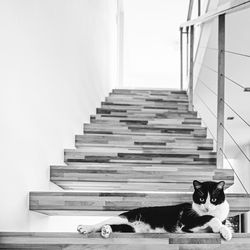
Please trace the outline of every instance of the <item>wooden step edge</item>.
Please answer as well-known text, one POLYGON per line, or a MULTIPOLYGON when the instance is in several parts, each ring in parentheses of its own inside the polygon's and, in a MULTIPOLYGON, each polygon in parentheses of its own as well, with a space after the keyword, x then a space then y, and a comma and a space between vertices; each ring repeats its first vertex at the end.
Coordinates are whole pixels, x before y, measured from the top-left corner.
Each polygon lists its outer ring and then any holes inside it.
MULTIPOLYGON (((196 168, 200 169, 203 168, 212 169, 216 169, 216 163, 212 164, 198 164, 195 162, 191 163, 193 164, 185 163, 187 164, 173 163, 156 164, 152 163, 143 163, 139 164, 135 163, 117 163, 113 162, 109 163, 103 162, 78 162, 80 163, 75 162, 70 164, 70 167, 79 167, 79 168, 83 166, 94 167, 102 167, 106 168, 111 167, 119 167, 124 168, 129 167, 152 168, 157 168, 161 167, 166 168, 186 168, 184 167, 191 168, 196 168)), ((65 165, 68 166, 69 166, 69 164, 65 165)))
POLYGON ((126 169, 122 168, 111 168, 93 167, 86 168, 67 166, 50 166, 50 181, 64 189, 69 190, 95 190, 110 191, 114 190, 125 191, 175 191, 184 191, 188 192, 193 191, 192 181, 194 176, 201 181, 220 181, 224 180, 226 184, 224 188, 227 188, 234 184, 234 176, 233 171, 229 170, 220 171, 212 170, 200 170, 196 171, 194 167, 190 170, 180 169, 173 171, 171 168, 168 172, 166 168, 151 169, 135 168, 126 169))
MULTIPOLYGON (((86 137, 91 138, 99 138, 97 137, 106 138, 129 138, 129 140, 137 140, 141 139, 150 141, 151 139, 152 138, 144 139, 141 135, 135 136, 132 135, 128 137, 128 135, 120 134, 101 134, 95 133, 93 134, 80 134, 76 135, 76 138, 79 139, 86 137)), ((160 135, 156 135, 156 139, 159 138, 163 138, 169 141, 165 141, 168 142, 172 142, 176 141, 177 144, 179 140, 180 141, 191 141, 189 140, 194 141, 199 142, 199 141, 208 143, 213 144, 213 139, 209 138, 205 138, 185 136, 185 134, 183 134, 182 138, 181 136, 177 136, 177 138, 173 139, 173 136, 176 134, 172 134, 172 137, 167 135, 159 134, 160 135)))
POLYGON ((25 232, 21 233, 17 232, 0 232, 0 249, 20 249, 53 250, 72 249, 77 250, 84 249, 101 250, 99 249, 114 250, 126 250, 130 249, 137 250, 174 250, 195 249, 199 250, 212 249, 220 250, 231 249, 239 249, 246 250, 250 249, 250 233, 234 233, 233 238, 229 241, 224 241, 218 233, 206 233, 200 234, 196 233, 190 234, 186 233, 182 234, 154 233, 111 233, 110 237, 107 239, 102 238, 99 233, 93 233, 86 235, 82 235, 78 233, 70 232, 69 233, 65 232, 25 232))
POLYGON ((128 124, 120 122, 110 121, 106 123, 83 123, 84 127, 97 127, 97 128, 101 127, 110 128, 110 129, 115 128, 126 128, 131 129, 129 128, 144 129, 155 130, 160 129, 179 130, 192 130, 190 131, 197 130, 206 130, 207 128, 200 125, 184 124, 139 124, 128 124))
POLYGON ((162 143, 144 142, 146 143, 140 142, 127 141, 121 142, 123 141, 119 142, 112 141, 108 142, 102 141, 100 140, 99 142, 95 141, 90 141, 78 140, 79 139, 75 140, 75 147, 78 148, 100 147, 101 148, 114 148, 112 147, 122 148, 144 150, 178 150, 190 150, 209 151, 213 151, 213 145, 209 144, 195 143, 190 142, 191 146, 187 143, 165 143, 167 144, 162 143))
MULTIPOLYGON (((98 249, 102 244, 105 249, 116 249, 115 246, 126 247, 121 249, 128 249, 126 246, 132 245, 141 247, 132 249, 152 249, 159 248, 156 246, 161 246, 161 249, 170 249, 165 247, 169 245, 184 244, 222 244, 222 240, 220 234, 197 234, 187 234, 153 233, 112 233, 108 239, 101 238, 100 233, 91 233, 87 235, 82 235, 78 233, 54 232, 49 233, 47 232, 0 232, 0 249, 7 246, 18 246, 23 248, 30 245, 35 248, 37 246, 53 246, 57 245, 61 246, 66 243, 67 247, 73 246, 78 247, 73 249, 86 249, 87 245, 92 249, 98 249), (149 246, 152 248, 142 248, 144 246, 149 246), (110 248, 112 244, 114 247, 110 248)), ((233 239, 247 239, 250 245, 249 235, 240 235, 234 234, 233 239)))
POLYGON ((171 88, 115 88, 111 90, 113 91, 111 92, 122 91, 126 91, 124 92, 129 91, 157 91, 164 92, 162 91, 170 92, 181 93, 186 94, 187 92, 186 90, 182 90, 175 88, 177 89, 171 88))
MULTIPOLYGON (((29 197, 30 210, 49 215, 59 215, 66 216, 64 215, 81 216, 102 216, 100 215, 109 216, 116 215, 128 210, 140 207, 151 206, 158 206, 175 205, 184 202, 192 202, 192 192, 133 192, 111 191, 107 192, 97 191, 57 191, 53 192, 49 191, 42 192, 36 191, 34 192, 30 192, 29 197)), ((230 216, 232 216, 250 211, 250 195, 239 193, 226 193, 226 198, 230 206, 230 216)))

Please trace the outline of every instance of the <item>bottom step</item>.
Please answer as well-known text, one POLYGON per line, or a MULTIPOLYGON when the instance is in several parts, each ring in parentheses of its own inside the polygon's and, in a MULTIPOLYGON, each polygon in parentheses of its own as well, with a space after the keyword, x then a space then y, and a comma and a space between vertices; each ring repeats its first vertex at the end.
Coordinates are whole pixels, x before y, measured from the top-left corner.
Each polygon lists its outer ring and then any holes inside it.
POLYGON ((213 249, 226 250, 233 249, 250 250, 250 234, 234 234, 231 241, 226 241, 222 240, 219 234, 210 234, 206 233, 196 234, 161 234, 151 233, 147 234, 125 233, 112 233, 109 239, 104 239, 98 234, 90 234, 87 236, 81 235, 77 233, 25 233, 5 232, 0 234, 0 249, 26 249, 47 250, 45 249, 54 250, 73 250, 88 249, 123 250, 127 249, 134 250, 147 250, 151 249, 156 250, 186 250, 213 249))

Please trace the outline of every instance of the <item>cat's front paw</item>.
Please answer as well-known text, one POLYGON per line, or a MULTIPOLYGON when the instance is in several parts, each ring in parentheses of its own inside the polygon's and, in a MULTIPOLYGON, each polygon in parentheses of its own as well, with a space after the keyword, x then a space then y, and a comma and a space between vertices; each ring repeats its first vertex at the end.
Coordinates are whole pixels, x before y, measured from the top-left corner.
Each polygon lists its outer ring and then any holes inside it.
POLYGON ((93 227, 89 225, 80 225, 77 227, 77 231, 82 234, 87 234, 93 232, 93 227))
POLYGON ((112 229, 110 225, 104 225, 101 229, 101 236, 104 238, 109 238, 110 234, 112 233, 112 229))
POLYGON ((231 230, 226 226, 224 224, 220 229, 219 231, 222 237, 227 241, 231 240, 232 236, 231 230))

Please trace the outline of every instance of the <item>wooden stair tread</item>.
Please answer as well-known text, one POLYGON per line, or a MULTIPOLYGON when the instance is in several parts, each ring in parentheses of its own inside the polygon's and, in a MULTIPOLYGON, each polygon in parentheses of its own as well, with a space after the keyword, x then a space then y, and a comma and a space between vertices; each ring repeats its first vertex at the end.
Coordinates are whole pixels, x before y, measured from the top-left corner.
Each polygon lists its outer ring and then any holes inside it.
POLYGON ((192 167, 190 168, 168 168, 164 167, 152 168, 145 168, 145 166, 129 168, 113 167, 104 168, 102 167, 90 167, 58 166, 51 166, 50 171, 50 180, 64 189, 79 190, 95 190, 110 191, 114 190, 127 191, 193 191, 192 184, 194 176, 201 181, 207 181, 212 180, 216 181, 223 180, 226 182, 226 188, 233 184, 234 174, 232 170, 220 169, 213 170, 204 168, 200 169, 192 167))
POLYGON ((104 102, 101 102, 102 107, 106 107, 104 106, 111 107, 126 107, 130 108, 134 107, 138 107, 151 108, 149 107, 156 108, 161 108, 165 109, 170 108, 182 108, 185 110, 187 110, 188 104, 188 102, 174 102, 162 101, 162 102, 150 100, 145 99, 144 101, 143 99, 139 100, 132 99, 126 100, 121 100, 108 97, 109 98, 106 98, 104 102))
POLYGON ((186 130, 190 131, 197 130, 206 130, 206 128, 199 125, 179 124, 165 124, 161 125, 157 124, 144 124, 146 125, 140 124, 128 124, 115 122, 112 122, 108 123, 100 123, 102 124, 96 123, 84 124, 85 126, 92 127, 97 127, 120 128, 142 129, 167 129, 175 131, 182 130, 186 130))
POLYGON ((129 152, 128 149, 121 149, 123 148, 113 149, 107 148, 107 150, 98 150, 94 148, 92 149, 84 150, 84 148, 77 149, 66 149, 64 152, 64 160, 66 163, 71 162, 122 162, 147 163, 155 163, 186 162, 199 162, 216 163, 216 152, 197 150, 190 151, 184 150, 183 151, 177 150, 171 150, 163 152, 145 152, 133 151, 129 152))
POLYGON ((156 110, 158 113, 160 110, 166 112, 169 110, 172 111, 178 110, 183 111, 187 111, 188 109, 188 105, 167 105, 169 104, 163 105, 158 105, 148 104, 138 105, 140 104, 134 105, 136 104, 132 105, 118 104, 108 103, 106 102, 101 104, 101 109, 107 109, 116 110, 114 109, 121 110, 131 111, 150 110, 156 110))
POLYGON ((93 141, 97 142, 99 141, 103 143, 103 142, 114 141, 125 143, 127 141, 131 141, 140 143, 141 142, 146 142, 159 143, 154 145, 168 145, 171 143, 182 143, 191 144, 189 143, 200 144, 204 144, 210 143, 208 144, 213 145, 213 143, 212 139, 195 137, 185 136, 186 135, 175 136, 175 134, 170 135, 158 134, 153 136, 147 135, 147 137, 143 136, 142 134, 136 135, 111 134, 100 134, 97 133, 93 134, 76 135, 76 140, 89 141, 93 141))
POLYGON ((216 152, 214 152, 210 150, 200 150, 186 149, 180 150, 182 149, 157 148, 151 147, 153 148, 131 148, 133 149, 127 148, 122 148, 120 147, 116 148, 114 147, 110 149, 110 148, 103 147, 102 145, 98 145, 95 149, 95 147, 86 148, 70 149, 65 149, 65 152, 86 153, 86 156, 87 155, 92 152, 96 153, 96 155, 106 155, 117 156, 117 154, 119 154, 118 156, 124 156, 121 154, 129 154, 137 156, 144 155, 142 156, 156 157, 160 157, 160 158, 164 157, 180 155, 181 156, 190 156, 188 155, 195 156, 199 155, 202 156, 209 156, 213 157, 216 156, 216 152), (153 152, 156 151, 156 153, 153 152))
POLYGON ((159 93, 168 93, 175 94, 186 95, 187 93, 187 91, 185 90, 176 89, 156 88, 128 88, 130 89, 124 88, 114 88, 112 91, 112 93, 119 93, 128 92, 126 93, 134 92, 138 92, 138 93, 142 92, 159 93))
POLYGON ((188 131, 180 130, 177 132, 171 129, 143 129, 134 128, 136 129, 126 128, 121 128, 117 127, 117 128, 99 126, 99 127, 90 126, 86 125, 88 126, 84 126, 84 133, 87 134, 105 134, 123 135, 134 136, 139 136, 152 137, 161 135, 174 138, 183 137, 191 137, 206 138, 207 134, 206 130, 193 130, 188 131))
POLYGON ((150 124, 163 125, 167 125, 165 124, 173 125, 177 124, 178 125, 201 125, 201 119, 196 117, 192 118, 179 117, 175 118, 163 118, 159 119, 153 118, 133 117, 127 117, 123 118, 117 117, 106 117, 101 115, 103 114, 98 114, 96 115, 92 115, 90 118, 91 123, 114 123, 133 124, 142 124, 147 125, 145 124, 152 125, 150 124))
POLYGON ((182 234, 156 233, 112 233, 108 239, 102 238, 99 233, 92 233, 88 235, 81 235, 77 233, 39 232, 0 232, 0 249, 20 249, 57 250, 70 249, 74 250, 87 249, 125 250, 129 249, 136 250, 169 250, 167 249, 176 250, 186 249, 189 250, 193 249, 200 250, 209 249, 228 250, 235 249, 248 250, 250 247, 250 234, 246 233, 234 233, 231 241, 224 241, 219 234, 206 233, 200 234, 195 233, 191 234, 186 233, 182 234))
POLYGON ((74 162, 70 163, 70 166, 77 167, 94 167, 101 168, 99 167, 108 168, 113 168, 111 167, 118 168, 128 169, 131 168, 151 168, 155 169, 162 168, 168 168, 172 169, 176 172, 176 169, 188 168, 196 168, 201 170, 202 169, 213 170, 217 169, 215 164, 206 164, 202 163, 198 164, 199 163, 195 162, 191 164, 188 162, 180 164, 178 163, 166 163, 162 164, 154 163, 140 163, 142 164, 134 163, 123 163, 110 162, 112 163, 106 162, 74 162))
MULTIPOLYGON (((30 192, 30 210, 39 212, 50 215, 113 215, 135 208, 149 206, 162 206, 179 204, 179 203, 192 201, 192 192, 189 193, 185 192, 100 192, 95 191, 89 192, 73 192, 65 191, 63 192, 30 192)), ((230 207, 230 214, 233 215, 243 213, 250 210, 250 195, 244 194, 237 194, 234 193, 230 194, 226 194, 230 207)))
POLYGON ((132 114, 136 115, 140 114, 141 116, 149 114, 147 115, 150 115, 151 114, 155 116, 156 115, 162 115, 162 116, 166 115, 167 118, 167 116, 172 114, 182 116, 183 114, 184 118, 186 116, 195 117, 197 116, 197 112, 195 111, 175 110, 170 110, 172 109, 167 110, 161 109, 143 108, 136 110, 117 109, 105 108, 96 108, 97 114, 106 114, 115 113, 128 114, 132 115, 132 114))

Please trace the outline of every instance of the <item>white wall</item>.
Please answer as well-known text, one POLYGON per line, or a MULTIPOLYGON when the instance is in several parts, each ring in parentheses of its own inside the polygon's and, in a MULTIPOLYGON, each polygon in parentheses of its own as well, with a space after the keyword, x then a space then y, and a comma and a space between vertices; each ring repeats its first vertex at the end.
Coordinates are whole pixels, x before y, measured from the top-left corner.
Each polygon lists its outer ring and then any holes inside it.
POLYGON ((165 0, 124 0, 125 23, 124 42, 124 85, 127 86, 156 88, 180 88, 180 82, 179 71, 180 65, 179 60, 180 56, 179 51, 179 25, 186 20, 188 9, 188 0, 182 0, 175 1, 165 0))
MULTIPOLYGON (((63 164, 63 148, 74 148, 74 135, 82 133, 84 122, 88 122, 90 114, 95 113, 95 109, 114 86, 115 48, 116 30, 115 26, 116 0, 0 0, 0 7, 0 135, 0 150, 1 154, 0 177, 0 195, 1 199, 0 212, 0 231, 45 231, 65 229, 61 218, 51 218, 28 210, 28 192, 55 189, 49 182, 49 164, 63 164)), ((73 226, 66 231, 74 230, 78 222, 68 219, 73 226)))

